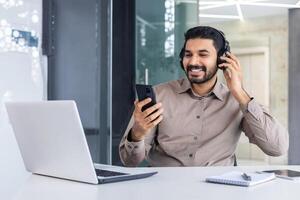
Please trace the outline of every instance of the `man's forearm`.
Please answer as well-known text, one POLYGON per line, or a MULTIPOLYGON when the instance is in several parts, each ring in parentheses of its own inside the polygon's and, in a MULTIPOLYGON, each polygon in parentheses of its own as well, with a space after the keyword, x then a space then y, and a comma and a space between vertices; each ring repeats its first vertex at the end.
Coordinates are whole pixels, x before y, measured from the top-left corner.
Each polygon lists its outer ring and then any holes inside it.
POLYGON ((233 92, 232 93, 235 98, 239 103, 241 105, 244 107, 246 107, 251 100, 251 98, 248 94, 244 89, 241 89, 241 90, 233 92))
POLYGON ((278 156, 282 155, 286 153, 289 145, 288 134, 286 129, 273 117, 262 107, 253 99, 249 102, 247 107, 244 111, 244 116, 242 126, 242 128, 246 135, 249 139, 251 143, 257 144, 266 154, 273 156, 278 156))

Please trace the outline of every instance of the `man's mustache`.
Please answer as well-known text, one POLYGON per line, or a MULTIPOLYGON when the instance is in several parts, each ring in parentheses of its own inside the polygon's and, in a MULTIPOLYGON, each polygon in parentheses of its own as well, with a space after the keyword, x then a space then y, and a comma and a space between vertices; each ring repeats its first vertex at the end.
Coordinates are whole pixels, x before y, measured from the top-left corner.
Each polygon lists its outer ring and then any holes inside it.
POLYGON ((205 66, 195 65, 188 65, 187 67, 187 71, 195 70, 200 69, 205 72, 207 71, 207 68, 205 66))

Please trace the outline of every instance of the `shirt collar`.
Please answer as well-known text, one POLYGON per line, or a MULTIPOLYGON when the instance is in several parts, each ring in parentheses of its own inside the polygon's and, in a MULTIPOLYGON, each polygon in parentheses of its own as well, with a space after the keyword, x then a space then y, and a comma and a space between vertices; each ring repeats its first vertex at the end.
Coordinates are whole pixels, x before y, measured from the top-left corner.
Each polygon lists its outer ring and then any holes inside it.
MULTIPOLYGON (((213 89, 208 95, 214 94, 219 100, 223 101, 225 95, 227 90, 226 89, 223 84, 218 81, 217 81, 213 89)), ((182 78, 184 79, 179 80, 179 83, 177 88, 176 89, 177 93, 181 94, 182 93, 186 92, 191 91, 192 88, 191 85, 190 81, 186 78, 182 78)))

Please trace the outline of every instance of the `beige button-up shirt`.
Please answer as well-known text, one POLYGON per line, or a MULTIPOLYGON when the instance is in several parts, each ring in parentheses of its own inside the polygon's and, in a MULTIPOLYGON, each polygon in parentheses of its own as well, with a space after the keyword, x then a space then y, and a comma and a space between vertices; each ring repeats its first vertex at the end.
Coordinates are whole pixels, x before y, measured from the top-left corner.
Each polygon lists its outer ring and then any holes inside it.
POLYGON ((174 81, 155 86, 154 89, 156 95, 157 101, 162 103, 164 110, 163 119, 142 141, 134 142, 128 140, 128 136, 135 120, 132 117, 119 146, 119 151, 121 159, 124 165, 129 166, 138 166, 145 158, 151 166, 159 167, 162 166, 194 166, 233 165, 235 156, 236 147, 242 131, 245 133, 251 143, 258 145, 266 154, 273 156, 278 156, 287 152, 289 142, 287 130, 281 125, 270 115, 268 111, 259 104, 253 99, 248 103, 247 107, 240 106, 227 87, 223 84, 217 82, 212 91, 208 95, 201 97, 197 96, 192 92, 190 83, 186 78, 174 81))

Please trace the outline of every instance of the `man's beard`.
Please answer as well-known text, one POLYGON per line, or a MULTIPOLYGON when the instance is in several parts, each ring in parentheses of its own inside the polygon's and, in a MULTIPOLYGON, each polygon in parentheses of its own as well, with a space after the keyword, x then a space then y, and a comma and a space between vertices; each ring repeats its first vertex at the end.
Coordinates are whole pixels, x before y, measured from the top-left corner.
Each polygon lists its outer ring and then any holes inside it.
POLYGON ((195 65, 188 65, 186 71, 186 75, 190 82, 196 84, 201 84, 206 82, 212 79, 216 74, 218 70, 217 66, 213 69, 210 71, 207 70, 207 67, 203 66, 195 65), (202 78, 194 77, 188 74, 193 71, 191 70, 200 70, 204 72, 205 73, 203 77, 202 78))

